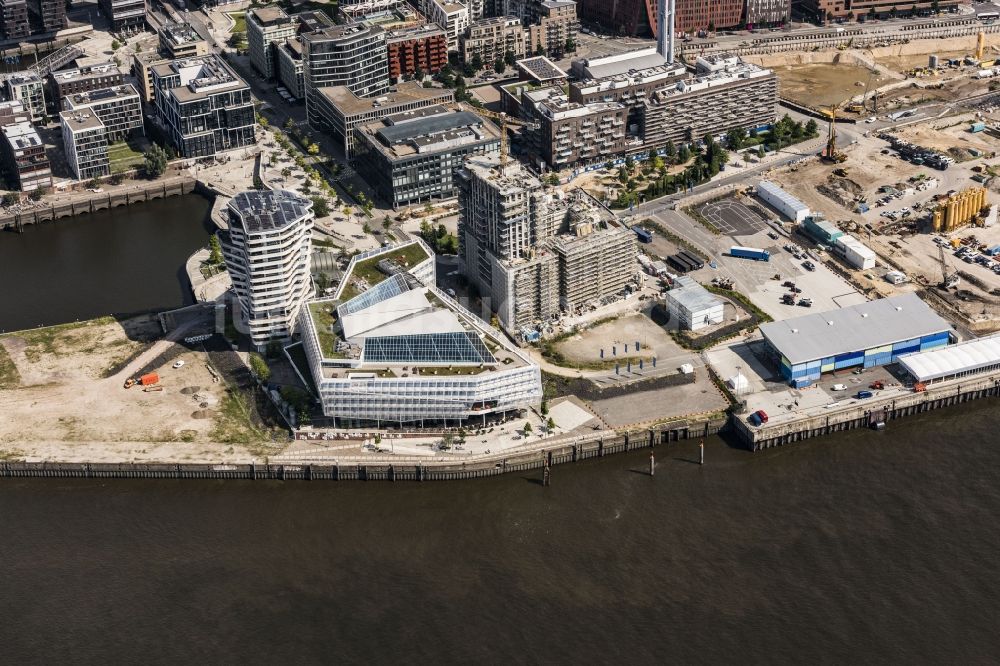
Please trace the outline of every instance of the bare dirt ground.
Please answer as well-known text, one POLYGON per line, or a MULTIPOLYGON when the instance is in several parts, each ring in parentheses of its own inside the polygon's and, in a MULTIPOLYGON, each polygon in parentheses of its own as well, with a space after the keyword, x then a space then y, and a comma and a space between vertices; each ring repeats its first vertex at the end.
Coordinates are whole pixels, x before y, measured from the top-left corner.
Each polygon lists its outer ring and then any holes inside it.
POLYGON ((949 153, 954 148, 966 150, 972 148, 987 154, 994 152, 1000 147, 1000 141, 984 132, 970 133, 968 128, 972 120, 971 116, 965 121, 954 121, 948 122, 952 126, 939 128, 923 123, 902 128, 895 133, 900 137, 912 143, 937 150, 944 153, 949 153))
POLYGON ((800 65, 780 66, 773 68, 780 81, 780 92, 781 96, 807 106, 816 108, 836 105, 851 97, 863 93, 868 83, 873 88, 892 82, 891 78, 880 74, 872 75, 869 69, 862 66, 842 63, 813 63, 800 65))
POLYGON ((677 345, 663 329, 644 315, 636 314, 598 325, 571 337, 557 344, 558 351, 568 359, 575 362, 592 363, 614 359, 644 359, 649 360, 654 357, 663 359, 685 354, 684 350, 677 345), (636 351, 635 342, 640 343, 640 349, 636 351), (601 349, 604 349, 604 359, 600 355, 601 349), (613 355, 613 348, 616 348, 617 355, 613 355))
POLYGON ((245 461, 253 456, 249 448, 230 442, 239 431, 239 405, 209 371, 203 353, 178 348, 168 341, 160 341, 145 349, 158 328, 150 317, 121 323, 108 319, 8 334, 0 337, 0 344, 15 367, 20 380, 0 393, 0 458, 10 459, 109 462, 185 461, 198 462, 245 461), (172 348, 186 364, 180 369, 170 368, 173 358, 160 368, 162 392, 145 392, 140 388, 123 389, 124 376, 172 348), (124 370, 106 378, 140 350, 145 350, 124 370))

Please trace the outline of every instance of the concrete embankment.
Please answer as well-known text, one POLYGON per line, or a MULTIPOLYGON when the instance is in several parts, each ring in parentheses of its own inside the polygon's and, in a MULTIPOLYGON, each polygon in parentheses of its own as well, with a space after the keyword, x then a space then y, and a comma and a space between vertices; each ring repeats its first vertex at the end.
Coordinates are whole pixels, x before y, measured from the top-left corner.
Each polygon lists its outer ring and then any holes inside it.
POLYGON ((179 176, 174 178, 117 189, 107 192, 97 192, 79 196, 63 202, 37 205, 29 209, 0 215, 0 230, 22 231, 25 225, 40 223, 137 203, 195 192, 214 194, 191 176, 179 176))
POLYGON ((974 400, 1000 396, 1000 372, 928 385, 923 393, 891 391, 865 400, 853 400, 845 407, 824 409, 822 414, 813 412, 796 416, 781 416, 760 427, 752 427, 746 420, 747 414, 733 415, 730 420, 735 437, 749 448, 755 451, 841 431, 868 427, 874 423, 883 422, 890 428, 892 420, 974 400))
POLYGON ((112 463, 4 462, 0 462, 0 477, 108 478, 221 479, 265 480, 354 480, 423 481, 469 479, 538 469, 641 449, 650 449, 683 440, 703 438, 718 433, 727 421, 721 418, 690 422, 682 421, 642 430, 577 441, 566 441, 525 451, 502 454, 471 456, 458 460, 439 461, 414 458, 364 457, 325 464, 264 464, 112 463))

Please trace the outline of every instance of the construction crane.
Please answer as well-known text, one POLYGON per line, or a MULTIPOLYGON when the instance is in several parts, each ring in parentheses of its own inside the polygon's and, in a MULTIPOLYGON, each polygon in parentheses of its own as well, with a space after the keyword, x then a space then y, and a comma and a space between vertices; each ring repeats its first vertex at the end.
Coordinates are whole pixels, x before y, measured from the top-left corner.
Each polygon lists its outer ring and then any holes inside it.
POLYGON ((500 145, 500 156, 501 166, 505 166, 508 160, 508 137, 507 132, 508 126, 513 126, 522 127, 535 130, 540 129, 540 124, 510 117, 504 112, 497 113, 483 108, 475 107, 474 112, 498 122, 501 128, 500 145))
POLYGON ((983 31, 979 31, 977 38, 977 44, 975 54, 975 59, 978 63, 982 61, 985 49, 985 35, 983 31))
POLYGON ((939 258, 942 269, 942 281, 940 285, 942 289, 948 289, 959 284, 960 281, 957 273, 949 272, 949 267, 946 258, 944 247, 939 244, 939 258))
POLYGON ((841 163, 846 160, 846 156, 838 151, 836 145, 836 128, 835 130, 836 115, 839 105, 831 106, 828 112, 829 118, 829 128, 827 144, 821 156, 824 161, 830 162, 841 163))

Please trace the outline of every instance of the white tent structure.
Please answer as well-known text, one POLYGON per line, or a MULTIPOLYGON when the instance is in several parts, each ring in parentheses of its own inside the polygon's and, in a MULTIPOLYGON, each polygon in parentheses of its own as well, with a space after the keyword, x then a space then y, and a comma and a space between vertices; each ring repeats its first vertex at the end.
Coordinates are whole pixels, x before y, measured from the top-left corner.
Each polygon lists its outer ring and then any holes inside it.
POLYGON ((1000 333, 990 336, 971 340, 947 347, 900 356, 898 360, 900 364, 916 381, 927 382, 954 378, 993 371, 1000 368, 1000 333))
POLYGON ((749 386, 749 384, 745 376, 739 373, 734 376, 727 379, 727 383, 731 390, 738 392, 746 390, 749 386))

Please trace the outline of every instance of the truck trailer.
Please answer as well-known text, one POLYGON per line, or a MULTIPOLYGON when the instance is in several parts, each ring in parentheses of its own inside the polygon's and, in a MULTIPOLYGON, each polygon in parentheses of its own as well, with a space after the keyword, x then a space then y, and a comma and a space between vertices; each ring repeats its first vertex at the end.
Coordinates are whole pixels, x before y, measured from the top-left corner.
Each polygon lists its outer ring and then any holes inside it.
POLYGON ((768 251, 761 249, 739 246, 732 246, 730 250, 730 256, 741 258, 752 259, 758 261, 769 261, 770 255, 768 251))

